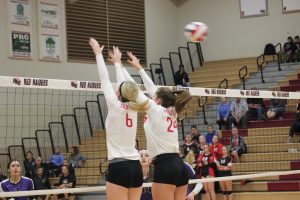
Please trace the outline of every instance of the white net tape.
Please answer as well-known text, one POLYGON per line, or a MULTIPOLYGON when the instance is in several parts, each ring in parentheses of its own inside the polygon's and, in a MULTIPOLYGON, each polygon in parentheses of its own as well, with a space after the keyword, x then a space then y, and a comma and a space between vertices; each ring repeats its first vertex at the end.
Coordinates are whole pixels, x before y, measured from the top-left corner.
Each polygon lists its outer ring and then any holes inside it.
MULTIPOLYGON (((101 83, 99 82, 90 81, 68 80, 47 79, 41 78, 30 78, 20 77, 0 76, 0 87, 6 87, 29 88, 42 88, 47 89, 70 90, 98 91, 101 91, 101 83)), ((187 90, 194 96, 200 96, 229 97, 252 98, 267 98, 290 99, 300 99, 300 93, 298 92, 271 91, 245 90, 230 89, 208 88, 190 87, 186 87, 168 86, 174 90, 187 90)), ((143 91, 144 89, 143 85, 139 86, 143 91)), ((112 85, 116 88, 116 84, 112 85)))
MULTIPOLYGON (((100 192, 106 191, 106 187, 104 186, 96 186, 94 187, 89 187, 75 188, 63 189, 41 190, 26 191, 12 192, 6 192, 0 193, 0 198, 20 197, 27 196, 34 196, 47 195, 56 194, 73 193, 77 194, 81 193, 85 193, 100 192)), ((226 177, 211 178, 201 179, 194 179, 189 181, 189 184, 203 183, 212 182, 225 181, 232 180, 236 180, 251 179, 264 177, 277 176, 296 174, 300 173, 300 170, 292 170, 294 171, 273 172, 268 172, 255 174, 247 175, 232 176, 226 177)), ((151 187, 153 183, 144 183, 142 187, 151 187)))

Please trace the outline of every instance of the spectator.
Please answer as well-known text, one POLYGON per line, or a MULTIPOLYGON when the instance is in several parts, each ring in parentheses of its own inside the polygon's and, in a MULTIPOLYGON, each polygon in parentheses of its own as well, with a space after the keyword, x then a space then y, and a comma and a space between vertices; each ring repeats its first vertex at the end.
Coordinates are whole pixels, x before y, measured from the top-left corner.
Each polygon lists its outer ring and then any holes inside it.
POLYGON ((210 153, 212 153, 217 161, 218 160, 222 157, 223 154, 222 153, 222 147, 223 147, 221 143, 219 142, 219 138, 218 136, 214 136, 213 138, 213 142, 211 146, 210 147, 210 153))
MULTIPOLYGON (((44 190, 51 189, 51 187, 48 176, 44 174, 44 169, 42 167, 38 167, 40 168, 37 168, 34 176, 33 177, 34 186, 35 190, 44 190)), ((42 196, 36 196, 36 200, 37 199, 47 200, 50 199, 50 195, 44 195, 42 196)))
POLYGON ((289 133, 288 143, 291 143, 292 138, 296 135, 299 135, 300 133, 300 100, 298 100, 296 115, 295 119, 291 126, 289 133))
POLYGON ((71 149, 71 154, 68 161, 69 161, 70 165, 71 165, 75 168, 82 167, 84 164, 86 160, 86 158, 82 155, 80 154, 78 146, 72 146, 71 149))
POLYGON ((65 165, 69 167, 69 174, 74 175, 75 175, 75 169, 71 163, 70 163, 66 160, 64 160, 62 165, 65 165))
MULTIPOLYGON (((64 165, 61 168, 62 174, 59 180, 58 186, 55 188, 59 189, 74 188, 75 188, 76 184, 76 178, 75 176, 70 174, 68 166, 64 165)), ((66 193, 64 194, 54 195, 54 199, 57 200, 64 197, 66 199, 68 199, 70 194, 66 193)))
MULTIPOLYGON (((283 99, 271 99, 270 102, 270 107, 267 113, 268 120, 269 119, 274 119, 275 117, 279 117, 281 120, 282 116, 281 116, 285 111, 285 100, 283 99)), ((274 92, 279 91, 278 87, 273 89, 274 92)))
POLYGON ((206 144, 206 140, 204 135, 201 135, 199 138, 199 145, 198 143, 197 148, 195 153, 196 155, 195 154, 196 157, 196 161, 198 157, 198 156, 202 154, 203 152, 204 145, 206 144))
POLYGON ((60 151, 60 147, 56 147, 55 150, 55 154, 52 155, 48 160, 49 163, 48 163, 50 170, 54 170, 54 173, 57 177, 60 173, 60 170, 64 160, 64 156, 62 155, 61 155, 60 151))
MULTIPOLYGON (((151 161, 149 157, 148 151, 146 150, 142 150, 140 151, 139 152, 140 156, 140 160, 142 167, 143 177, 144 183, 151 182, 153 181, 153 175, 154 169, 152 165, 151 166, 151 161)), ((151 187, 144 187, 146 188, 142 188, 142 192, 140 200, 152 200, 152 194, 151 187)))
POLYGON ((300 62, 300 40, 298 34, 296 37, 295 35, 294 41, 296 48, 296 56, 297 62, 300 62))
POLYGON ((192 149, 193 151, 196 150, 197 146, 196 144, 192 142, 192 138, 190 134, 187 134, 185 137, 185 142, 182 146, 184 152, 184 156, 186 156, 192 149))
POLYGON ((213 136, 218 135, 217 131, 212 128, 214 127, 210 124, 209 126, 208 124, 208 130, 206 134, 205 132, 205 137, 206 143, 210 145, 212 144, 212 140, 213 136))
POLYGON ((193 167, 193 170, 196 166, 196 161, 195 156, 196 158, 194 151, 195 150, 192 150, 190 151, 189 152, 186 156, 185 155, 184 162, 190 163, 188 164, 193 167))
POLYGON ((33 153, 31 151, 27 151, 26 153, 26 157, 23 163, 24 164, 25 172, 25 176, 29 178, 33 178, 36 168, 35 159, 33 157, 33 153))
POLYGON ((226 97, 221 97, 221 102, 218 104, 217 109, 217 123, 219 126, 219 130, 222 130, 222 125, 224 125, 227 130, 229 129, 228 116, 229 118, 230 112, 230 103, 228 102, 227 101, 226 97))
POLYGON ((284 45, 284 50, 286 57, 286 62, 294 62, 293 58, 296 50, 296 46, 293 41, 293 38, 291 37, 289 37, 288 36, 287 41, 284 45))
POLYGON ((41 168, 43 168, 43 171, 44 175, 49 177, 50 174, 48 164, 43 162, 42 161, 41 157, 37 157, 35 160, 36 169, 41 168))
POLYGON ((0 168, 0 182, 2 182, 2 181, 7 179, 8 178, 4 175, 3 175, 1 167, 0 168))
POLYGON ((199 133, 196 125, 192 125, 191 127, 191 131, 192 141, 196 144, 197 144, 199 140, 199 136, 202 134, 199 133))
POLYGON ((248 106, 245 100, 240 99, 242 98, 237 98, 231 103, 230 112, 231 110, 231 115, 229 118, 229 125, 231 129, 232 127, 232 123, 235 127, 236 126, 241 124, 243 129, 246 129, 247 127, 248 120, 247 117, 248 106))
MULTIPOLYGON (((264 107, 264 102, 262 98, 249 98, 247 99, 248 109, 248 116, 249 116, 253 117, 252 116, 256 115, 256 119, 258 120, 262 120, 263 119, 264 107)), ((252 90, 257 90, 257 88, 255 87, 253 88, 250 89, 252 90)))
POLYGON ((230 144, 231 156, 233 156, 235 162, 239 163, 240 161, 240 159, 239 159, 242 154, 246 153, 246 148, 243 137, 238 134, 238 129, 235 127, 233 127, 232 130, 232 136, 230 138, 230 144))
MULTIPOLYGON (((228 154, 228 150, 227 147, 223 147, 222 150, 223 155, 220 159, 219 158, 217 163, 218 173, 218 177, 223 177, 232 176, 231 168, 232 166, 232 157, 228 154)), ((231 200, 233 199, 232 190, 232 180, 227 180, 229 181, 220 181, 220 184, 224 200, 231 200)))
MULTIPOLYGON (((197 160, 197 167, 198 167, 200 172, 199 177, 200 178, 208 178, 215 177, 215 167, 216 169, 215 160, 214 155, 209 152, 209 148, 208 144, 205 144, 204 146, 204 150, 203 154, 200 155, 197 160)), ((211 182, 207 183, 203 183, 206 194, 207 199, 216 200, 216 195, 214 187, 214 182, 211 182)))
POLYGON ((183 64, 179 65, 179 69, 174 75, 175 84, 176 86, 180 86, 189 87, 190 85, 189 81, 189 77, 187 73, 186 73, 183 65, 181 65, 183 64))

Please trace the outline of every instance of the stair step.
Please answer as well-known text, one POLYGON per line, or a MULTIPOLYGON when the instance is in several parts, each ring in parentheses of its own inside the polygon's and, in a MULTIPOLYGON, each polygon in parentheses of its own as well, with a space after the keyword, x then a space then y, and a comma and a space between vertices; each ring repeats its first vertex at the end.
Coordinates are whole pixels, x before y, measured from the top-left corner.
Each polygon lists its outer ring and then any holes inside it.
MULTIPOLYGON (((259 200, 298 200, 300 196, 300 192, 243 192, 241 193, 235 193, 233 194, 233 198, 236 200, 254 200, 252 199, 259 200)), ((201 198, 203 200, 207 200, 206 195, 202 193, 201 198)), ((217 194, 217 199, 222 199, 222 195, 221 194, 217 194)))
POLYGON ((293 153, 283 152, 275 152, 271 153, 255 153, 245 154, 241 156, 241 161, 242 163, 255 162, 259 162, 278 161, 285 161, 300 160, 300 152, 293 153))
POLYGON ((298 153, 300 150, 300 143, 288 143, 290 144, 284 143, 275 144, 277 143, 273 144, 267 144, 261 145, 263 144, 247 145, 248 154, 249 153, 264 153, 281 152, 288 152, 289 149, 297 149, 298 153))
POLYGON ((300 169, 300 161, 290 162, 292 161, 280 161, 276 162, 260 162, 242 163, 234 163, 232 166, 232 171, 242 172, 255 171, 282 171, 291 170, 300 169), (295 168, 294 166, 295 164, 293 163, 298 162, 298 164, 295 168))
POLYGON ((256 128, 273 127, 282 127, 291 126, 291 125, 294 120, 295 119, 283 119, 281 120, 277 120, 261 121, 250 121, 248 125, 248 128, 256 128))

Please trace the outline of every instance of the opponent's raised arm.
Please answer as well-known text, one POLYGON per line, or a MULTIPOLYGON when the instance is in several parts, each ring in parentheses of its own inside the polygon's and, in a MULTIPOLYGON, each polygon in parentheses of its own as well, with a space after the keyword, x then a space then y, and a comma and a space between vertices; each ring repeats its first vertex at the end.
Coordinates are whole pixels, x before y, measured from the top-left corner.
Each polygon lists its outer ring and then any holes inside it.
POLYGON ((100 46, 98 42, 93 38, 90 38, 89 43, 93 50, 96 57, 98 73, 101 82, 101 86, 106 99, 115 100, 117 101, 118 100, 111 83, 109 77, 109 76, 104 60, 102 53, 104 46, 100 46))
POLYGON ((110 50, 109 52, 109 56, 108 60, 114 64, 116 72, 116 75, 117 83, 120 84, 125 81, 126 81, 126 79, 123 73, 122 68, 121 60, 122 54, 118 47, 114 46, 113 45, 113 50, 110 50))
POLYGON ((128 58, 128 63, 132 65, 139 73, 141 77, 145 87, 147 91, 152 98, 154 98, 155 94, 157 89, 153 82, 146 72, 144 70, 140 64, 139 61, 139 59, 130 52, 127 52, 129 59, 128 58))

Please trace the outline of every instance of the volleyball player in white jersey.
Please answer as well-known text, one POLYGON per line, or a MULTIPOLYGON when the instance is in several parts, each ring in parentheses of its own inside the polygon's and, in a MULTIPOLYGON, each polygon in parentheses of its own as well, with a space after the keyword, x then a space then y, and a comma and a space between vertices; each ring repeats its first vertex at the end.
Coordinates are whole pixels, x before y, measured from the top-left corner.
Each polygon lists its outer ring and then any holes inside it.
MULTIPOLYGON (((106 128, 106 138, 109 164, 106 187, 107 196, 108 200, 139 200, 141 195, 141 188, 143 181, 143 176, 141 166, 139 160, 139 156, 138 152, 135 148, 135 144, 137 124, 137 110, 143 110, 147 108, 148 102, 136 103, 136 99, 140 91, 135 83, 127 81, 122 82, 119 87, 119 96, 121 100, 118 100, 118 96, 114 92, 104 60, 102 53, 104 46, 100 46, 95 39, 91 38, 89 42, 96 56, 97 66, 102 88, 106 101, 108 109, 108 114, 105 122, 106 128)), ((118 81, 125 80, 123 73, 119 73, 121 70, 121 53, 114 48, 114 52, 110 54, 110 59, 114 64, 116 68, 118 81)))
MULTIPOLYGON (((149 100, 150 107, 146 112, 144 127, 147 141, 147 148, 150 158, 153 159, 154 169, 154 173, 152 189, 152 195, 154 200, 181 200, 185 199, 186 195, 188 180, 188 173, 182 160, 179 156, 179 147, 177 123, 177 116, 183 111, 185 106, 192 98, 188 91, 173 91, 168 88, 159 88, 158 90, 152 81, 143 69, 138 60, 132 53, 128 52, 129 59, 128 62, 139 71, 145 87, 149 94, 153 100, 149 100)), ((139 101, 145 101, 145 96, 140 94, 139 101)))

